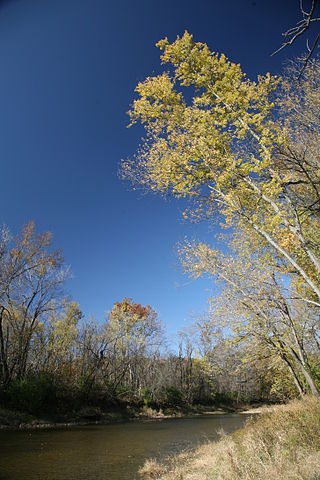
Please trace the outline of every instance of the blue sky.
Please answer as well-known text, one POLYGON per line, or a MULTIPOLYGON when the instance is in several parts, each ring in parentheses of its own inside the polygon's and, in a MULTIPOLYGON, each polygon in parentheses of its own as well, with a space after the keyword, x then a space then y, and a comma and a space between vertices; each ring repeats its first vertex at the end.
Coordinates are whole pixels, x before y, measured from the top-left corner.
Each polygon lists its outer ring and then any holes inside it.
POLYGON ((240 63, 250 77, 268 71, 279 73, 283 61, 304 49, 303 41, 273 57, 269 56, 281 43, 281 32, 294 25, 299 18, 299 2, 294 0, 231 0, 227 1, 147 0, 109 2, 105 0, 0 0, 0 160, 1 164, 0 221, 16 232, 30 219, 35 220, 38 231, 51 230, 54 235, 54 245, 63 249, 66 263, 71 265, 74 278, 67 283, 67 293, 79 302, 85 315, 93 314, 101 321, 114 302, 128 296, 143 304, 149 304, 158 311, 172 339, 176 330, 188 324, 191 313, 202 313, 206 308, 207 297, 214 292, 214 286, 208 280, 193 281, 183 276, 175 253, 176 243, 185 236, 212 239, 215 234, 204 225, 190 225, 181 219, 182 204, 135 191, 117 177, 120 159, 132 156, 137 148, 142 131, 139 127, 127 129, 128 119, 126 113, 134 96, 133 91, 138 81, 161 70, 156 41, 166 36, 171 40, 188 29, 198 41, 206 42, 212 50, 223 52, 232 60, 240 63))

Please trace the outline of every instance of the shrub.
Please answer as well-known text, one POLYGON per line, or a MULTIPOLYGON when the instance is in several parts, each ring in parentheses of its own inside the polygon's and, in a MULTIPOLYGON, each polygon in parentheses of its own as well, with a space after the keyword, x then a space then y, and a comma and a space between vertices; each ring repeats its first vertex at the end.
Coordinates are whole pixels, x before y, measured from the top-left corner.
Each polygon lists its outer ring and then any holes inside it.
POLYGON ((44 374, 40 374, 40 375, 29 377, 22 379, 13 381, 8 388, 6 395, 8 404, 11 408, 32 414, 35 414, 49 412, 56 409, 56 388, 50 379, 44 374))

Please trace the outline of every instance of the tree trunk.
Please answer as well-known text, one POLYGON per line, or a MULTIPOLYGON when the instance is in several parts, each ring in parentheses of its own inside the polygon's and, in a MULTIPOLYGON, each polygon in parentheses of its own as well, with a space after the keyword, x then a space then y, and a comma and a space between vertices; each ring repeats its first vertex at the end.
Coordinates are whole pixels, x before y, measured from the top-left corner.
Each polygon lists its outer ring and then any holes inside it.
POLYGON ((4 307, 0 307, 0 354, 1 376, 1 382, 6 385, 9 381, 9 370, 7 361, 7 357, 4 344, 3 325, 3 319, 4 307))

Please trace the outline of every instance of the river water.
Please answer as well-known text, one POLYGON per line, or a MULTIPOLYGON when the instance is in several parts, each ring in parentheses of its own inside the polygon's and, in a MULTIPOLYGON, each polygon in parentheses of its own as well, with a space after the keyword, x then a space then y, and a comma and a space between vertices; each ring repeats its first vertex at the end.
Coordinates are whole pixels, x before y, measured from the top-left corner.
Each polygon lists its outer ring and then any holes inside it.
POLYGON ((204 442, 218 438, 218 432, 222 429, 227 433, 241 427, 245 421, 245 415, 214 415, 191 418, 138 421, 108 425, 87 426, 53 430, 11 431, 0 431, 0 480, 132 480, 138 478, 137 471, 147 458, 164 459, 167 455, 177 453, 197 446, 204 442))

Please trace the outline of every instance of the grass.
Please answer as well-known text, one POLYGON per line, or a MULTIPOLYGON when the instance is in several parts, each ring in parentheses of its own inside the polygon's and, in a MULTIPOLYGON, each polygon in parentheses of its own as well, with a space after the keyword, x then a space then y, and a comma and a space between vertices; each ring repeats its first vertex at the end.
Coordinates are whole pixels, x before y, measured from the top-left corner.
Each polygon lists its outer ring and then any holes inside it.
POLYGON ((168 460, 164 466, 150 459, 139 472, 144 479, 179 480, 320 480, 320 401, 312 397, 307 397, 303 400, 293 401, 286 405, 274 407, 254 420, 249 420, 244 428, 222 438, 217 442, 212 442, 202 446, 193 452, 181 454, 168 460))

